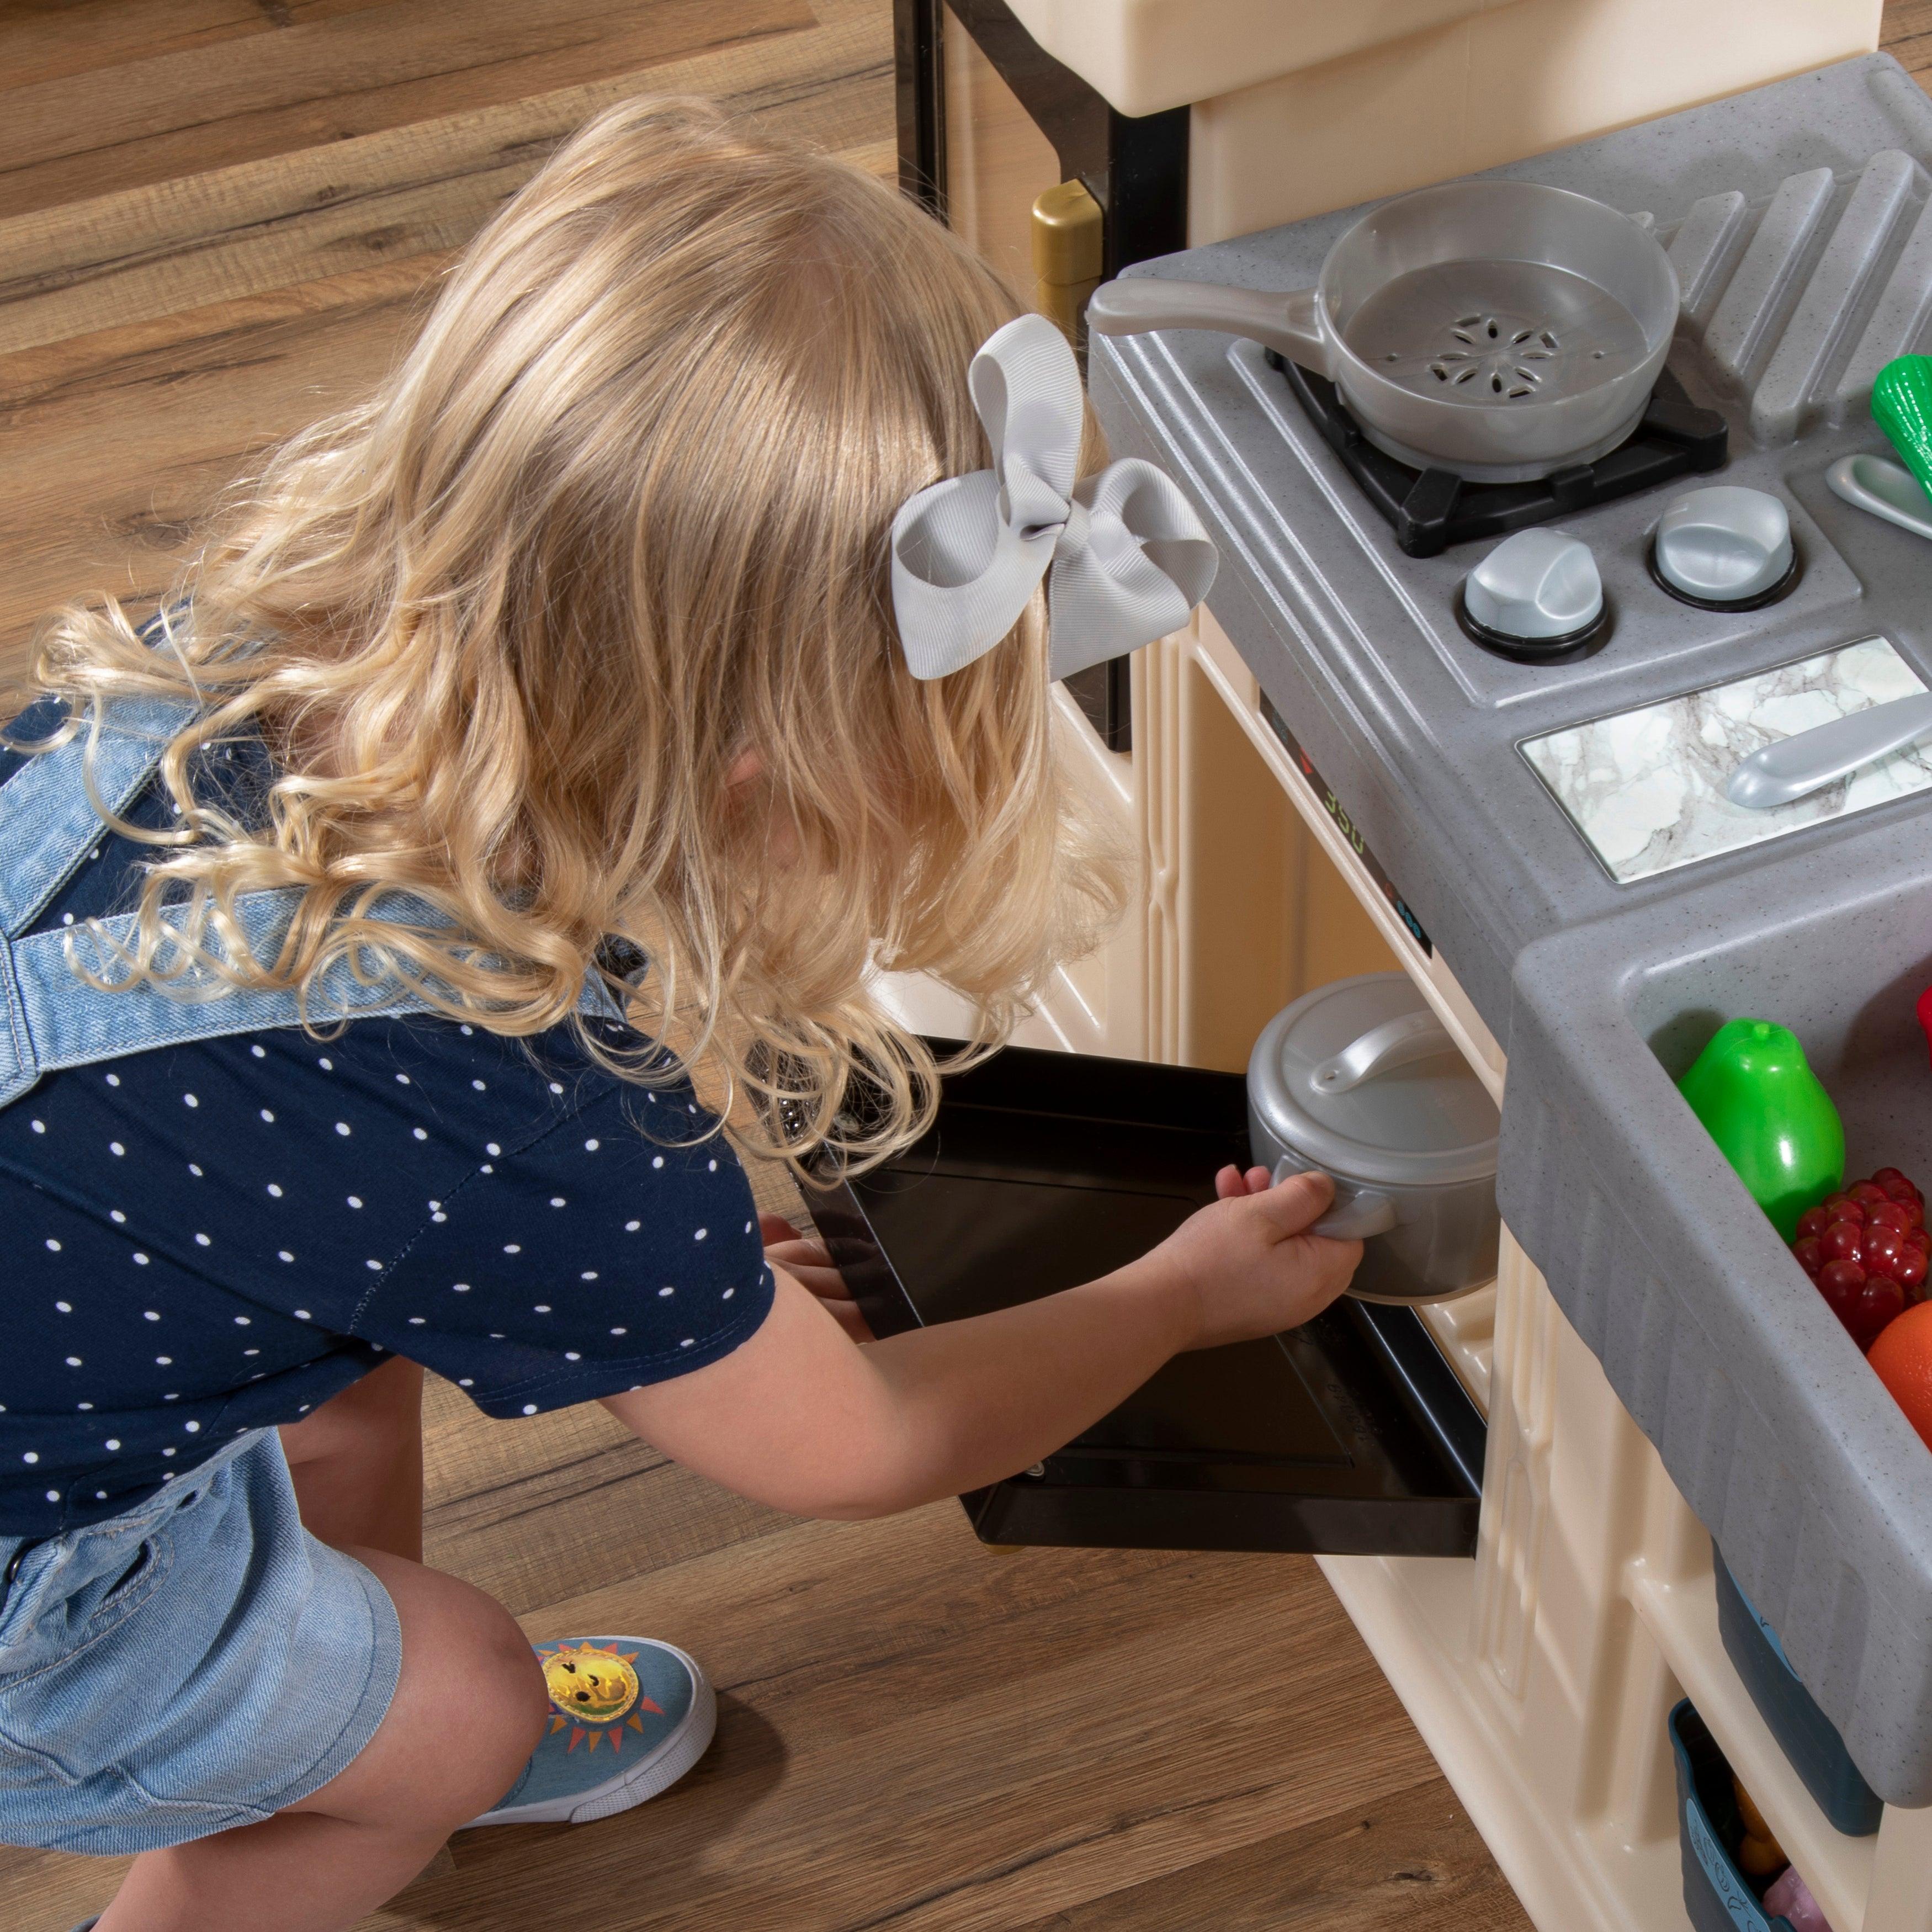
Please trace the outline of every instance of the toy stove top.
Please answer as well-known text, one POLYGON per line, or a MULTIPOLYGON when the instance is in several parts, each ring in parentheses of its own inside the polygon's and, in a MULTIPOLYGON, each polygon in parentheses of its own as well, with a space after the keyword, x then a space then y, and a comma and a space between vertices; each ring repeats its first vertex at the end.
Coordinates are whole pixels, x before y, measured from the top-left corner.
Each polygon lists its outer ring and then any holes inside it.
POLYGON ((1436 556, 1452 546, 1508 535, 1682 478, 1718 470, 1726 460, 1729 428, 1721 412, 1696 407, 1666 368, 1636 430, 1622 446, 1592 461, 1568 465, 1534 482, 1474 484, 1442 468, 1418 469, 1388 454, 1367 440, 1333 382, 1269 350, 1264 353, 1365 496, 1390 526, 1398 548, 1410 557, 1436 556))
MULTIPOLYGON (((1847 448, 1884 448, 1868 411, 1873 379, 1888 361, 1917 346, 1932 307, 1932 172, 1891 145, 1849 168, 1815 167, 1697 196, 1674 218, 1634 211, 1667 247, 1684 295, 1678 340, 1640 429, 1617 450, 1532 484, 1480 485, 1400 463, 1367 442, 1332 386, 1251 343, 1234 343, 1227 358, 1291 460, 1326 500, 1327 515, 1293 512, 1296 535, 1318 563, 1359 550, 1400 589, 1468 700, 1498 707, 1532 702, 1556 682, 1606 686, 1629 673, 1731 656, 1745 637, 1776 635, 1804 617, 1887 594, 1884 574, 1862 577, 1826 530, 1865 520, 1816 488, 1830 460, 1847 448), (1492 542, 1534 524, 1552 524, 1592 546, 1613 608, 1610 644, 1586 664, 1528 665, 1493 658, 1453 620, 1456 590, 1492 542), (1682 490, 1718 480, 1770 490, 1790 510, 1802 569, 1788 597, 1762 610, 1694 611, 1651 578, 1647 542, 1662 506, 1682 490)), ((1915 603, 1928 580, 1907 563, 1932 561, 1915 538, 1892 532, 1880 548, 1899 561, 1915 603)))
MULTIPOLYGON (((1847 451, 1886 448, 1868 413, 1873 376, 1893 356, 1932 347, 1932 104, 1893 60, 1873 56, 1492 171, 1586 193, 1652 225, 1676 266, 1684 299, 1678 337, 1644 430, 1587 474, 1561 471, 1543 485, 1478 490, 1396 464, 1364 443, 1321 385, 1280 368, 1259 346, 1199 330, 1094 341, 1094 396, 1116 450, 1150 454, 1187 484, 1224 555, 1210 608, 1501 1035, 1507 1024, 1508 961, 1542 934, 1750 866, 1828 864, 1831 842, 1919 807, 1893 796, 1839 824, 1814 818, 1787 836, 1651 875, 1603 863, 1519 747, 1555 732, 1623 717, 1881 638, 1908 669, 1932 684, 1932 545, 1844 504, 1825 487, 1826 470, 1847 451), (1523 664, 1492 655, 1463 633, 1454 612, 1464 575, 1504 534, 1538 520, 1589 544, 1603 579, 1611 623, 1603 647, 1573 662, 1523 664), (1672 598, 1649 573, 1649 538, 1664 507, 1682 490, 1718 481, 1774 493, 1787 507, 1801 568, 1787 596, 1758 609, 1700 609, 1672 598)), ((1351 209, 1144 265, 1131 272, 1283 290, 1312 285, 1330 244, 1360 214, 1351 209)), ((1615 772, 1582 771, 1597 801, 1615 772)))

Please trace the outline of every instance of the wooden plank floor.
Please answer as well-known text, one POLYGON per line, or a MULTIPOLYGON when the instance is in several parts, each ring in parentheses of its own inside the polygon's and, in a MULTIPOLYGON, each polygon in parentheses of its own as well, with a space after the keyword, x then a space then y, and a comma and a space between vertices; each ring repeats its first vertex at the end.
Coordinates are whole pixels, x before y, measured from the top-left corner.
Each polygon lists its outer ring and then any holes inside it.
POLYGON ((884 173, 893 165, 889 0, 574 0, 569 7, 473 6, 455 14, 432 0, 56 0, 37 8, 0 8, 0 676, 18 668, 34 620, 56 602, 101 590, 140 598, 166 589, 220 484, 272 441, 366 390, 406 341, 441 266, 566 134, 602 106, 644 91, 688 92, 724 100, 884 173), (190 74, 206 89, 206 128, 184 119, 179 91, 190 74), (302 100, 270 115, 256 87, 272 72, 302 100), (415 76, 394 99, 374 82, 408 65, 415 76))
MULTIPOLYGON (((1286 1928, 1504 1932, 1527 1923, 1422 1744, 1311 1562, 1277 1558, 982 1550, 950 1503, 873 1525, 803 1524, 725 1494, 626 1436, 598 1409, 498 1424, 436 1384, 427 1420, 431 1560, 492 1590, 538 1636, 606 1629, 664 1635, 704 1658, 722 1693, 718 1742, 688 1780, 641 1810, 575 1830, 505 1829, 459 1837, 451 1858, 369 1922, 382 1928, 730 1928, 730 1932, 1286 1932, 1286 1928)), ((20 664, 34 618, 64 596, 161 591, 224 479, 272 440, 366 388, 406 340, 448 256, 570 129, 603 104, 651 88, 705 94, 761 113, 884 174, 892 167, 890 0, 479 0, 458 10, 432 0, 44 0, 0 8, 0 670, 20 664)), ((117 1865, 0 1850, 0 1917, 10 1931, 64 1928, 112 1893, 117 1865)), ((1914 70, 1932 68, 1932 0, 1891 0, 1886 35, 1914 70)))

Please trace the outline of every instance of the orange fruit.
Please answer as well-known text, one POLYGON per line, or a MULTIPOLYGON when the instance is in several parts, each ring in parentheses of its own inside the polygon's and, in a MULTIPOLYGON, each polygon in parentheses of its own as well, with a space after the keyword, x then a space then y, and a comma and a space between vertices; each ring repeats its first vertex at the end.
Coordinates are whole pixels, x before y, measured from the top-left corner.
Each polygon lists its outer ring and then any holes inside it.
POLYGON ((1888 1324, 1870 1347, 1867 1359, 1928 1448, 1932 1449, 1932 1300, 1909 1309, 1888 1324))

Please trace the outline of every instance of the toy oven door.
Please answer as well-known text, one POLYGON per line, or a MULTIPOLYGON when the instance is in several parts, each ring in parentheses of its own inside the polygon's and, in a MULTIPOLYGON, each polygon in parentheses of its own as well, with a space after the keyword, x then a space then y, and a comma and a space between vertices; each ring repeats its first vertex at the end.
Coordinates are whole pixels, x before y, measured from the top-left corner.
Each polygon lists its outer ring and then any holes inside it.
MULTIPOLYGON (((1038 1466, 961 1498, 977 1534, 991 1544, 1466 1556, 1475 1547, 1484 1441, 1484 1419, 1414 1311, 1342 1299, 1314 1321, 1285 1334, 1177 1357, 1118 1408, 1038 1466)), ((819 1224, 876 1335, 970 1316, 1095 1279, 1145 1252, 1213 1197, 1213 1174, 1227 1162, 1248 1164, 1245 1084, 1240 1076, 1012 1048, 947 1084, 932 1131, 887 1166, 836 1187, 815 1204, 819 1224)))

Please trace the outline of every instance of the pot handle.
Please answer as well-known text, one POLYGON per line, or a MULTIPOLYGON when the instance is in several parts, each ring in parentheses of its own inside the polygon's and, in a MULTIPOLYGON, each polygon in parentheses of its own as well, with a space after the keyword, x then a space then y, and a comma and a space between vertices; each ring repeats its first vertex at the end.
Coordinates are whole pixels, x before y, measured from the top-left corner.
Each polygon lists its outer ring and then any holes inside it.
POLYGON ((1280 294, 1225 285, 1137 277, 1102 282, 1090 298, 1085 316, 1090 332, 1111 335, 1135 334, 1163 329, 1189 328, 1220 330, 1260 343, 1324 376, 1333 377, 1332 347, 1320 319, 1314 289, 1280 294))
MULTIPOLYGON (((1339 1240, 1358 1240, 1389 1232, 1395 1225, 1394 1203, 1388 1195, 1329 1176, 1336 1192, 1329 1211, 1304 1232, 1321 1237, 1339 1240)), ((1278 1160, 1270 1178, 1274 1184, 1304 1170, 1291 1155, 1278 1160)))
POLYGON ((1316 1068, 1312 1077, 1315 1089, 1325 1095, 1346 1093, 1384 1072, 1454 1049, 1453 1040, 1433 1013, 1426 1010, 1399 1016, 1363 1034, 1334 1058, 1316 1068))

